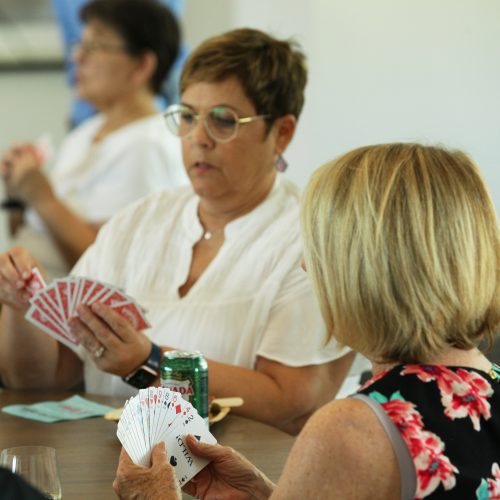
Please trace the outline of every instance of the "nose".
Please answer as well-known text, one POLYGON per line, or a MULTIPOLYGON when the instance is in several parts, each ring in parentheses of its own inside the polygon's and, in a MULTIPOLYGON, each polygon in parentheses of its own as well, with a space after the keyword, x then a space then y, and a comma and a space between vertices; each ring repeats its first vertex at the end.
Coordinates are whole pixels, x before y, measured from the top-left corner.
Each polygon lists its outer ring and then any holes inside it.
POLYGON ((195 122, 194 126, 187 136, 190 140, 199 145, 205 147, 213 146, 215 142, 210 135, 207 129, 206 123, 203 117, 201 117, 195 122))

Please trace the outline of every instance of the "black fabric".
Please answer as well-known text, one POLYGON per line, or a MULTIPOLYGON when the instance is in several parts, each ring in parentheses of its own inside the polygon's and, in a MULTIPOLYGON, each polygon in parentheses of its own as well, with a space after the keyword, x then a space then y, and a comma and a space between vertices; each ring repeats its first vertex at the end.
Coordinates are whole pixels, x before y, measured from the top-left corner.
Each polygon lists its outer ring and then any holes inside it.
POLYGON ((485 499, 498 498, 497 493, 500 488, 500 480, 498 469, 500 462, 500 370, 496 367, 489 375, 482 371, 464 367, 455 367, 436 365, 407 365, 397 367, 368 381, 358 392, 379 402, 403 436, 413 458, 417 475, 417 484, 421 487, 419 498, 445 499, 485 499), (437 487, 428 486, 428 477, 438 478, 441 474, 449 481, 439 481, 437 487), (427 463, 423 458, 426 452, 421 450, 429 450, 429 456, 433 457, 427 463), (448 459, 456 471, 446 471, 448 459))
POLYGON ((0 468, 0 500, 47 500, 39 491, 35 489, 20 477, 3 468, 0 468))

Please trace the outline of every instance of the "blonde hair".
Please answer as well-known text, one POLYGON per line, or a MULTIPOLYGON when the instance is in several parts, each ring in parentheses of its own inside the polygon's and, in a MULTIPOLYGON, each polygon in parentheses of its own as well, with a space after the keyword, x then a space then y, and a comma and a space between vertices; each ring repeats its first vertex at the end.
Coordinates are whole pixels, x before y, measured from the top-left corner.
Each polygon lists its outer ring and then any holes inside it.
POLYGON ((325 165, 315 172, 305 192, 302 214, 302 225, 305 242, 305 261, 329 332, 340 342, 381 362, 425 362, 447 346, 469 349, 484 337, 492 342, 500 321, 499 275, 500 255, 500 239, 494 207, 478 169, 464 153, 416 144, 384 144, 356 149, 325 165))

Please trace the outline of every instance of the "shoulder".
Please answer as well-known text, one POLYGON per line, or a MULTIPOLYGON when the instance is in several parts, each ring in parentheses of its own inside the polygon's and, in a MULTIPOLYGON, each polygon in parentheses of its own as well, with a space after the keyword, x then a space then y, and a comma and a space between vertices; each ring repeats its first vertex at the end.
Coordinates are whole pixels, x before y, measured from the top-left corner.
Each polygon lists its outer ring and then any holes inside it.
POLYGON ((397 463, 389 440, 373 411, 361 400, 346 398, 329 403, 316 412, 309 420, 297 439, 289 458, 280 485, 290 491, 290 487, 299 488, 301 484, 315 490, 318 497, 334 489, 340 498, 399 498, 393 492, 399 492, 399 472, 397 463), (301 476, 297 478, 297 470, 302 470, 301 476), (375 494, 373 485, 377 485, 375 494))

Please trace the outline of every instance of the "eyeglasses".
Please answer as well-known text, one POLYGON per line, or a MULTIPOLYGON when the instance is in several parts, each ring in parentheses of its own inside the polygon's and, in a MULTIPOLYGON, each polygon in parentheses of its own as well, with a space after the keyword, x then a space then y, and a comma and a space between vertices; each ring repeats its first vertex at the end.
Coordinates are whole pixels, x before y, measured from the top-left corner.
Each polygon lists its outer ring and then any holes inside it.
POLYGON ((204 116, 199 113, 195 113, 193 109, 188 106, 180 104, 175 104, 168 107, 164 115, 165 120, 168 128, 173 134, 181 138, 186 137, 196 126, 201 119, 209 136, 214 140, 220 143, 225 143, 230 141, 236 137, 238 133, 240 125, 247 124, 260 119, 270 118, 270 115, 259 115, 244 117, 239 117, 237 113, 232 109, 226 106, 216 106, 209 110, 204 116))
POLYGON ((126 52, 127 48, 123 45, 119 45, 110 43, 94 41, 79 41, 72 44, 72 51, 73 55, 76 51, 81 51, 86 54, 91 54, 97 52, 126 52))

